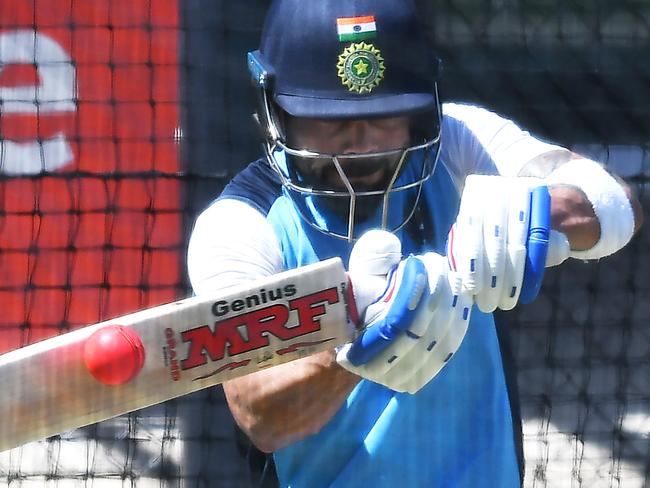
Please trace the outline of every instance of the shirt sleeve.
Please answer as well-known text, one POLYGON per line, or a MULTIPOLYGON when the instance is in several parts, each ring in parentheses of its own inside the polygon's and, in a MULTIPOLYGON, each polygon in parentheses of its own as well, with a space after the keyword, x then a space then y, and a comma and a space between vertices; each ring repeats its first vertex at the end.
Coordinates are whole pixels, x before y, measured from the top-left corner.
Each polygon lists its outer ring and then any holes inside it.
POLYGON ((541 140, 522 129, 512 121, 486 109, 474 105, 450 104, 443 105, 445 121, 443 125, 443 148, 447 143, 447 154, 450 161, 450 172, 455 173, 463 179, 470 174, 500 174, 506 176, 528 176, 545 177, 558 166, 568 161, 571 157, 571 152, 567 149, 541 140))
POLYGON ((219 291, 279 272, 283 270, 283 261, 279 242, 271 226, 259 209, 255 208, 248 203, 233 199, 221 198, 200 214, 196 221, 189 240, 187 259, 188 275, 195 294, 199 295, 219 291))

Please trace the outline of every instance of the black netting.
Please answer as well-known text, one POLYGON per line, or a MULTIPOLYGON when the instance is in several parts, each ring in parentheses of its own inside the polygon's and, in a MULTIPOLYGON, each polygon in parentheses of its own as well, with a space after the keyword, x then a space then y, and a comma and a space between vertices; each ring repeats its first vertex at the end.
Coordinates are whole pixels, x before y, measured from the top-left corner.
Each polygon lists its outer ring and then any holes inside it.
MULTIPOLYGON (((184 268, 185 245, 194 217, 241 167, 259 155, 244 55, 256 47, 267 1, 189 0, 105 0, 93 3, 76 0, 32 0, 0 3, 0 308, 0 346, 4 351, 108 317, 189 294, 184 268)), ((650 3, 645 1, 475 0, 420 0, 424 20, 444 62, 441 96, 446 100, 475 102, 510 117, 533 132, 599 160, 633 184, 648 209, 650 78, 650 3)), ((518 366, 526 466, 526 486, 645 487, 650 480, 650 345, 648 292, 648 226, 624 252, 593 265, 573 262, 549 273, 540 299, 505 317, 513 332, 513 350, 518 366)), ((276 483, 272 464, 236 430, 220 389, 214 389, 0 454, 0 484, 9 486, 270 487, 276 483)))

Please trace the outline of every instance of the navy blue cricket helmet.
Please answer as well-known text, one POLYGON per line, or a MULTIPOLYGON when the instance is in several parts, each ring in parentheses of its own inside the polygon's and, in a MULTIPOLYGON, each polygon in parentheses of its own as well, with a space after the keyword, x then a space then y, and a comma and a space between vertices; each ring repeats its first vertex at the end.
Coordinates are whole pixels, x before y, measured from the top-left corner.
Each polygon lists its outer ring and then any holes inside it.
POLYGON ((260 90, 261 102, 258 116, 267 136, 266 150, 270 164, 279 174, 285 187, 308 223, 329 234, 351 240, 357 236, 353 229, 359 221, 369 219, 368 205, 381 208, 376 225, 391 230, 398 230, 410 219, 419 198, 422 184, 434 171, 439 149, 441 111, 437 88, 439 63, 420 26, 417 10, 411 0, 275 0, 269 9, 263 29, 259 50, 249 53, 248 62, 254 82, 260 90), (342 160, 356 156, 320 154, 307 148, 292 148, 287 144, 282 121, 286 116, 321 119, 356 119, 406 116, 419 117, 419 127, 408 148, 400 148, 394 159, 393 178, 389 178, 384 188, 361 192, 346 182, 346 189, 319 188, 317 183, 301 174, 294 163, 295 158, 328 161, 344 174, 342 160), (314 215, 323 205, 340 209, 343 201, 348 213, 339 226, 331 223, 337 219, 314 215), (411 192, 409 209, 394 207, 391 215, 391 201, 397 193, 407 191, 411 192))

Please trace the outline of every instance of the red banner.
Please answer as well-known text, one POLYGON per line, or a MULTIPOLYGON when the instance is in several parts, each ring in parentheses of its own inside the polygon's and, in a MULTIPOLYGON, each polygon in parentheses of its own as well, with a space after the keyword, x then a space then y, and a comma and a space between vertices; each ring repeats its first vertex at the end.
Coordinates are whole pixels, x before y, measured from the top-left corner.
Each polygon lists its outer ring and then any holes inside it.
POLYGON ((86 324, 176 298, 180 291, 181 215, 178 148, 175 138, 179 125, 177 51, 178 19, 176 0, 40 0, 36 2, 0 2, 0 308, 0 352, 86 324))

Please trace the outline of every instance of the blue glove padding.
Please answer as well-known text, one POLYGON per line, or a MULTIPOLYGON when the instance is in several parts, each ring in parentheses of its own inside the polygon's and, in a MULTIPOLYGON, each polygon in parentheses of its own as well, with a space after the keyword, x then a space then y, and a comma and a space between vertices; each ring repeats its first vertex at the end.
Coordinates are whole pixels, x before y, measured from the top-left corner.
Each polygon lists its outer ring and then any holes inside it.
POLYGON ((415 393, 425 385, 442 369, 459 347, 466 333, 472 306, 472 296, 462 291, 461 283, 456 274, 449 272, 446 257, 433 253, 408 257, 395 266, 382 270, 390 261, 375 259, 375 255, 385 253, 386 246, 381 243, 381 233, 396 240, 394 236, 382 231, 373 231, 372 238, 368 239, 364 235, 357 244, 350 259, 350 278, 355 296, 368 296, 367 290, 377 290, 376 278, 384 271, 386 280, 381 297, 364 306, 357 303, 363 318, 365 328, 357 340, 340 348, 337 355, 338 363, 351 372, 399 392, 415 393), (372 266, 358 265, 359 261, 370 262, 372 266), (376 245, 381 249, 377 254, 372 248, 376 245), (374 265, 381 260, 382 266, 374 265))
POLYGON ((426 301, 424 294, 427 289, 427 273, 422 261, 410 255, 400 267, 401 273, 398 285, 397 268, 390 271, 388 290, 374 303, 369 306, 372 307, 381 304, 381 313, 374 317, 371 322, 365 324, 366 328, 351 346, 347 354, 347 359, 355 366, 367 363, 388 347, 399 336, 406 333, 413 322, 417 313, 426 301))
POLYGON ((526 263, 519 302, 525 304, 535 300, 541 288, 544 276, 548 251, 551 226, 551 198, 547 186, 540 186, 533 189, 531 193, 530 218, 528 234, 526 263))

